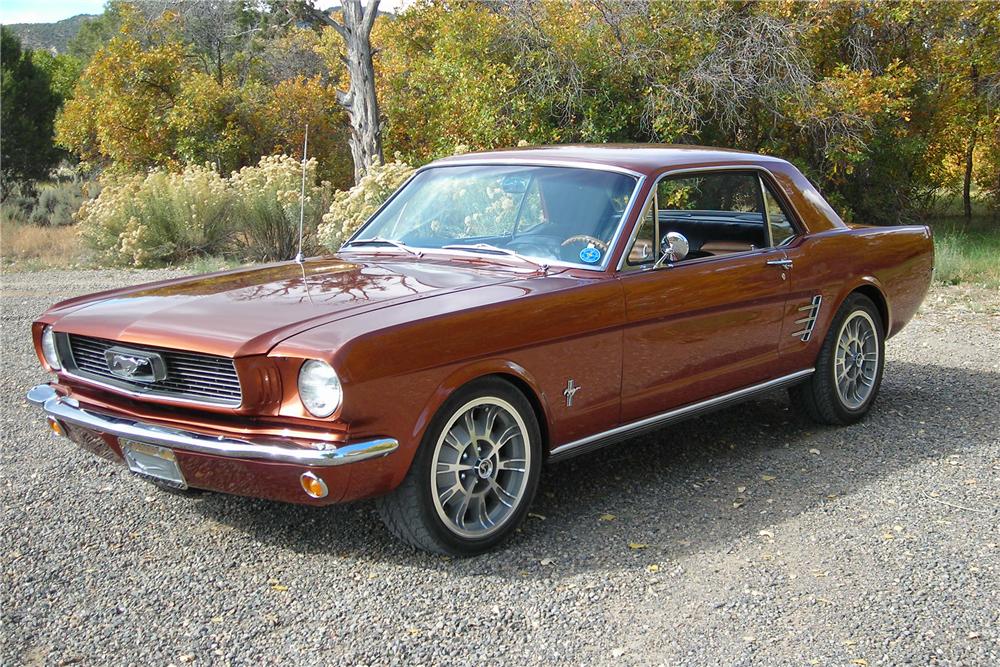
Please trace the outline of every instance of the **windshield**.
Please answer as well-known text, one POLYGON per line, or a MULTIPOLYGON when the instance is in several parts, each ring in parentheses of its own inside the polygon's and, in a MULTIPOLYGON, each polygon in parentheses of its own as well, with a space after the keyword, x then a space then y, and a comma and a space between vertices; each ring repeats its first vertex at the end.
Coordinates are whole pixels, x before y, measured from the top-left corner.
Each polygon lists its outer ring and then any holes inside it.
POLYGON ((603 264, 613 238, 635 189, 637 178, 620 173, 582 168, 515 165, 436 166, 418 173, 348 244, 359 248, 364 240, 379 239, 382 243, 397 242, 413 248, 439 249, 500 255, 516 255, 542 262, 561 262, 595 268, 603 264))

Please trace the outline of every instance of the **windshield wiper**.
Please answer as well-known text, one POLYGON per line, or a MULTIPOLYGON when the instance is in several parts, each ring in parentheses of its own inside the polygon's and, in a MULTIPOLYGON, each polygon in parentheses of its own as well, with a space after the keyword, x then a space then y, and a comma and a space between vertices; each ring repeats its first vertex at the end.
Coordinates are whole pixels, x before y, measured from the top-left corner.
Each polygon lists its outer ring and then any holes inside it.
POLYGON ((345 246, 378 244, 389 245, 410 253, 418 257, 422 257, 423 253, 408 246, 400 241, 382 238, 377 236, 365 239, 356 239, 345 244, 345 246))
POLYGON ((442 246, 442 249, 453 250, 459 250, 469 252, 499 254, 516 258, 540 268, 543 272, 547 272, 549 268, 548 264, 541 263, 527 257, 507 248, 504 248, 489 244, 481 243, 476 244, 454 244, 442 246))

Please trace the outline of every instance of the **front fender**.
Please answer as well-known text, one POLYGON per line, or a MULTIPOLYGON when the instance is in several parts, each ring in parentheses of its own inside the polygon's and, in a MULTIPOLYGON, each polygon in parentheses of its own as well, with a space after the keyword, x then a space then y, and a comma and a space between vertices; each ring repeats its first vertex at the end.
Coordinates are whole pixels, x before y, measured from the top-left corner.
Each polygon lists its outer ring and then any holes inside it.
POLYGON ((515 379, 522 387, 532 393, 528 400, 539 407, 542 414, 538 415, 543 434, 547 431, 550 423, 550 411, 547 398, 533 375, 522 366, 510 360, 502 358, 489 358, 465 365, 451 372, 438 386, 426 402, 413 426, 413 431, 409 434, 411 441, 420 442, 434 416, 448 398, 461 387, 477 379, 492 375, 504 376, 515 379))

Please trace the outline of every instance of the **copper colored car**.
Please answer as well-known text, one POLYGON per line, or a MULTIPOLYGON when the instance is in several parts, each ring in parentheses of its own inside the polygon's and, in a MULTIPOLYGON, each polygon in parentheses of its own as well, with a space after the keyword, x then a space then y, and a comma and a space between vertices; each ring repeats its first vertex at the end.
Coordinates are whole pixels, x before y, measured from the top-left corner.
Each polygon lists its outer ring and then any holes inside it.
POLYGON ((415 547, 448 554, 482 553, 508 536, 528 513, 543 466, 775 389, 787 387, 794 405, 819 423, 850 424, 865 416, 879 392, 887 341, 911 319, 929 287, 933 256, 931 234, 925 226, 874 227, 844 223, 798 169, 778 158, 717 149, 663 146, 584 146, 467 154, 422 167, 335 255, 154 283, 71 299, 51 307, 32 327, 37 355, 55 379, 28 392, 29 400, 44 409, 53 431, 163 487, 201 489, 319 506, 375 497, 389 530, 415 547))

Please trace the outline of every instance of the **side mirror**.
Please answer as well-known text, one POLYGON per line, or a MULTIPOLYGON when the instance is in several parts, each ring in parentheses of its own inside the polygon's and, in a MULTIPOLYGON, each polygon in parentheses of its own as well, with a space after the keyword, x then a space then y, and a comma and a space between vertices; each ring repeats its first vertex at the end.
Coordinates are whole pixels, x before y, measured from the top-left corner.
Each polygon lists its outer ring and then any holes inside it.
POLYGON ((683 260, 687 255, 689 251, 689 243, 686 237, 679 232, 671 231, 666 234, 661 241, 661 246, 663 251, 661 256, 654 265, 653 269, 658 268, 667 263, 677 262, 683 260))

